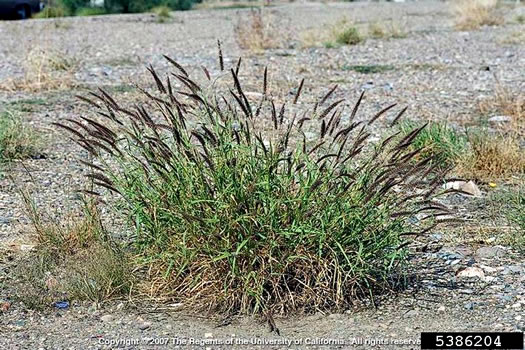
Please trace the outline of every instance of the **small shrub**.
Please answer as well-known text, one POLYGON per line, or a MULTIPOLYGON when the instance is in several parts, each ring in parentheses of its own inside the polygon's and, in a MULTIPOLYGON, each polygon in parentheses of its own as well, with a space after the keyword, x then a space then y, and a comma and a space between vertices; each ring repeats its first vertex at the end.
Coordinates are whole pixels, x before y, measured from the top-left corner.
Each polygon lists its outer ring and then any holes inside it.
POLYGON ((171 16, 170 14, 171 10, 169 7, 165 6, 158 6, 151 9, 151 12, 155 14, 157 17, 159 23, 163 23, 167 21, 171 16))
POLYGON ((18 159, 22 159, 27 158, 35 154, 36 142, 36 138, 34 133, 31 128, 27 126, 23 123, 18 115, 8 111, 4 112, 0 112, 0 163, 18 159))
POLYGON ((75 16, 92 16, 103 15, 107 14, 106 10, 104 8, 98 7, 81 7, 75 11, 75 16))
POLYGON ((388 21, 383 23, 375 22, 369 24, 367 33, 369 37, 376 39, 389 39, 404 38, 407 36, 406 29, 399 23, 393 20, 388 21))
POLYGON ((51 6, 47 6, 41 11, 33 15, 33 18, 41 19, 46 18, 51 18, 64 17, 68 15, 67 11, 64 7, 55 5, 51 6))
MULTIPOLYGON (((164 81, 150 68, 159 92, 142 91, 155 109, 142 105, 130 110, 122 106, 105 92, 95 93, 97 98, 88 103, 107 119, 103 124, 86 117, 82 130, 67 124, 57 124, 94 157, 89 176, 101 190, 107 189, 119 195, 122 201, 119 207, 136 227, 130 238, 142 262, 149 267, 148 293, 160 298, 182 300, 186 305, 231 312, 290 312, 294 310, 308 311, 348 307, 356 295, 369 295, 393 284, 404 259, 404 236, 427 230, 436 222, 434 214, 449 212, 433 200, 442 178, 430 176, 428 159, 415 164, 409 161, 418 153, 408 150, 421 129, 417 129, 404 137, 394 135, 377 144, 367 144, 368 126, 394 106, 390 106, 365 122, 354 121, 362 96, 347 121, 343 122, 341 106, 343 101, 330 101, 330 93, 299 117, 291 117, 286 104, 279 108, 268 94, 266 72, 263 79, 262 97, 258 102, 248 99, 233 67, 231 88, 222 93, 217 85, 202 86, 196 83, 179 64, 168 58, 178 72, 164 81), (175 77, 188 90, 174 91, 171 77, 175 77), (317 138, 307 140, 304 130, 316 130, 317 138), (414 225, 408 219, 417 214, 420 220, 414 225)), ((297 103, 302 87, 302 82, 292 103, 297 103)))
POLYGON ((355 45, 363 41, 364 39, 360 34, 358 29, 346 20, 342 20, 332 28, 333 35, 335 43, 342 45, 355 45))
POLYGON ((469 137, 470 150, 458 161, 458 169, 459 173, 466 177, 477 179, 484 181, 494 181, 495 179, 506 178, 517 175, 520 176, 525 173, 525 154, 521 148, 519 140, 511 134, 505 135, 491 135, 483 131, 473 133, 469 137))
POLYGON ((287 34, 283 32, 283 28, 279 25, 280 21, 269 12, 258 9, 251 9, 248 16, 240 16, 234 30, 235 38, 240 48, 248 50, 258 54, 267 49, 279 48, 283 46, 287 39, 287 34))
POLYGON ((150 11, 152 8, 160 6, 166 6, 173 10, 188 10, 192 8, 193 2, 192 0, 105 0, 105 7, 107 12, 128 13, 134 13, 150 11))
POLYGON ((502 24, 504 19, 497 13, 497 0, 457 0, 453 2, 452 9, 455 16, 455 25, 458 30, 471 30, 476 29, 484 25, 492 26, 502 24))
MULTIPOLYGON (((430 122, 427 127, 422 130, 413 141, 411 146, 414 150, 419 149, 423 149, 420 153, 420 157, 433 157, 434 161, 440 165, 445 167, 455 165, 458 160, 468 149, 467 140, 466 136, 461 134, 457 131, 450 127, 445 123, 430 122)), ((418 125, 410 121, 400 123, 401 134, 406 135, 412 131, 418 125)))
POLYGON ((522 30, 519 30, 508 33, 506 33, 500 38, 499 43, 507 45, 515 45, 524 44, 525 42, 525 32, 522 30))
POLYGON ((323 46, 327 48, 334 48, 343 45, 355 45, 364 40, 364 37, 361 36, 357 27, 353 26, 345 17, 332 25, 319 27, 311 28, 300 33, 299 39, 303 47, 310 47, 323 46))
POLYGON ((150 11, 160 17, 167 18, 171 17, 170 16, 171 9, 169 7, 165 6, 159 6, 152 8, 150 11))

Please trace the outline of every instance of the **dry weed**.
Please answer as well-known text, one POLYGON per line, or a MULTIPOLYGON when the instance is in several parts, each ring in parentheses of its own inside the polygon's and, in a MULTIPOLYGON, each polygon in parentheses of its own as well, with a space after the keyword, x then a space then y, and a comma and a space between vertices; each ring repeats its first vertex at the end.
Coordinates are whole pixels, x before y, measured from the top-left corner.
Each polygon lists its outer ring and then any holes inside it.
POLYGON ((469 178, 488 182, 498 179, 505 179, 514 176, 519 176, 525 174, 525 152, 521 149, 519 140, 511 134, 503 135, 490 135, 486 133, 478 133, 470 136, 470 143, 471 151, 466 153, 458 162, 457 171, 460 175, 469 178))
POLYGON ((86 201, 83 214, 74 210, 69 212, 58 221, 54 218, 48 217, 38 210, 28 194, 23 192, 22 195, 36 235, 38 244, 33 252, 24 258, 24 263, 14 272, 22 286, 16 296, 21 301, 29 308, 42 308, 57 300, 80 299, 100 302, 115 297, 128 290, 130 283, 127 257, 116 243, 109 238, 102 225, 99 212, 93 201, 86 201))
POLYGON ((312 28, 302 32, 299 37, 302 47, 314 47, 323 46, 330 48, 337 47, 343 45, 355 45, 365 40, 358 27, 354 25, 352 21, 345 17, 344 17, 331 25, 325 25, 320 27, 312 28))
POLYGON ((501 126, 507 131, 516 133, 522 136, 525 132, 525 93, 521 92, 514 92, 507 87, 498 82, 497 82, 494 95, 481 101, 478 106, 480 113, 484 115, 495 114, 503 115, 511 118, 510 123, 505 123, 501 126))
POLYGON ((270 12, 260 9, 251 9, 247 16, 239 16, 239 19, 234 29, 235 37, 239 47, 250 51, 254 53, 259 54, 268 49, 280 48, 284 47, 289 37, 285 30, 285 27, 277 17, 270 12))
POLYGON ((523 31, 518 30, 507 34, 498 41, 502 44, 506 44, 513 45, 525 44, 525 32, 523 31))
POLYGON ((34 92, 36 91, 57 90, 69 88, 75 85, 74 72, 75 66, 75 62, 60 52, 39 47, 35 47, 29 51, 23 64, 24 72, 24 77, 19 79, 12 79, 0 87, 6 90, 22 90, 34 92))
POLYGON ((374 22, 369 24, 367 33, 369 37, 376 39, 382 39, 403 38, 407 36, 407 30, 405 25, 401 22, 392 20, 381 22, 374 22))
POLYGON ((497 25, 502 24, 504 20, 502 16, 498 14, 497 10, 498 0, 457 0, 452 3, 452 8, 455 18, 455 25, 458 30, 471 30, 476 29, 484 25, 497 25))

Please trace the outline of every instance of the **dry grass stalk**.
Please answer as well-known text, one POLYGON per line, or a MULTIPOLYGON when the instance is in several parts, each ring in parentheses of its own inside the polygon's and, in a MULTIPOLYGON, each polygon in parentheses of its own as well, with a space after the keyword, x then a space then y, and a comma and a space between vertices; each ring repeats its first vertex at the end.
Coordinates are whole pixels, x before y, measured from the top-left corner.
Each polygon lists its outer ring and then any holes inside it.
POLYGON ((23 63, 23 67, 25 72, 24 77, 19 79, 12 79, 3 84, 0 88, 6 90, 21 90, 33 92, 40 91, 66 89, 76 85, 73 72, 75 68, 74 62, 60 53, 55 51, 46 49, 40 47, 36 47, 30 50, 23 63))
POLYGON ((503 135, 489 135, 485 133, 481 133, 470 137, 471 152, 466 153, 458 163, 457 172, 462 176, 488 182, 498 179, 504 179, 525 174, 525 153, 521 148, 518 139, 511 134, 503 135))
POLYGON ((489 25, 489 26, 502 24, 504 20, 503 17, 498 14, 497 9, 498 0, 457 0, 452 3, 452 8, 455 18, 455 25, 458 30, 471 30, 476 29, 484 25, 489 25))
POLYGON ((277 18, 269 12, 261 9, 252 9, 247 16, 240 16, 237 24, 234 29, 236 40, 239 46, 254 53, 260 53, 267 49, 282 48, 288 39, 288 35, 284 30, 283 26, 277 18))
POLYGON ((516 133, 522 136, 525 132, 525 93, 521 92, 514 92, 507 87, 498 82, 497 82, 494 95, 481 101, 478 106, 480 114, 487 115, 496 113, 505 116, 510 117, 511 119, 510 123, 505 123, 501 125, 505 131, 516 133))

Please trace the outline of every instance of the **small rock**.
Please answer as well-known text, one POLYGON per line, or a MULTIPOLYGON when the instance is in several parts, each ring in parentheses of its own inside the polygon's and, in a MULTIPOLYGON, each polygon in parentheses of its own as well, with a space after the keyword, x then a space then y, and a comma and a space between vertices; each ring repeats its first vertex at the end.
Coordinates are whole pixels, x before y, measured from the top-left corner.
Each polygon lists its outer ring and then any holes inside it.
POLYGON ((0 303, 0 311, 5 312, 7 312, 9 309, 11 304, 8 302, 4 302, 0 303))
POLYGON ((124 307, 124 303, 119 303, 116 308, 116 310, 122 310, 124 307))
POLYGON ((519 265, 507 265, 509 266, 505 266, 503 272, 501 272, 505 275, 510 274, 518 274, 522 272, 523 271, 523 267, 519 265))
POLYGON ((462 253, 452 249, 452 248, 443 247, 437 254, 440 258, 447 260, 454 260, 461 259, 465 256, 462 253))
POLYGON ((361 90, 369 90, 373 88, 374 88, 374 83, 371 81, 367 82, 365 84, 361 85, 361 90))
POLYGON ((459 271, 456 276, 459 278, 474 278, 484 279, 485 275, 482 269, 477 267, 468 267, 464 269, 459 271))
POLYGON ((504 256, 506 252, 505 249, 500 246, 495 246, 491 247, 482 247, 476 250, 476 254, 479 258, 483 259, 487 259, 497 257, 497 258, 502 257, 504 256))
POLYGON ((25 252, 32 251, 35 247, 35 245, 21 244, 20 246, 20 250, 25 252))
POLYGON ((515 320, 519 321, 523 318, 522 317, 521 315, 517 315, 516 317, 515 315, 515 320))
POLYGON ((212 338, 213 336, 213 334, 211 333, 205 333, 204 337, 207 338, 212 338))
POLYGON ((468 302, 464 304, 465 309, 470 310, 472 310, 474 307, 474 303, 472 302, 468 302))
POLYGON ((141 330, 145 330, 151 327, 151 322, 144 322, 140 324, 139 325, 139 329, 141 330))
POLYGON ((417 310, 411 310, 407 312, 404 315, 405 318, 408 318, 417 316, 419 314, 417 310))
POLYGON ((511 121, 513 119, 509 116, 504 115, 500 115, 498 116, 494 116, 489 118, 488 121, 490 123, 496 124, 501 123, 506 123, 511 121))
POLYGON ((514 304, 513 303, 512 308, 519 309, 521 308, 521 302, 520 304, 519 302, 514 304))
POLYGON ((444 312, 446 310, 445 306, 441 305, 443 306, 441 306, 436 310, 439 312, 444 312))
POLYGON ((497 296, 504 301, 510 302, 511 300, 512 302, 513 296, 511 295, 499 295, 501 296, 497 296))
POLYGON ((436 234, 431 234, 430 236, 434 241, 438 241, 442 240, 443 235, 439 233, 434 233, 436 234))
POLYGON ((51 290, 55 289, 58 285, 59 284, 57 279, 51 276, 48 276, 46 280, 45 279, 45 284, 48 289, 51 290))
POLYGON ((464 194, 471 195, 475 197, 481 197, 482 194, 477 185, 472 181, 453 181, 445 184, 444 187, 446 189, 453 189, 462 191, 464 194))
POLYGON ((483 195, 482 194, 478 187, 474 182, 470 181, 461 186, 460 190, 469 194, 475 197, 480 197, 483 195))
POLYGON ((481 268, 488 273, 493 273, 497 271, 497 269, 491 267, 486 265, 480 265, 481 268))
POLYGON ((107 314, 108 315, 104 315, 99 318, 104 322, 110 322, 114 320, 114 316, 107 314))

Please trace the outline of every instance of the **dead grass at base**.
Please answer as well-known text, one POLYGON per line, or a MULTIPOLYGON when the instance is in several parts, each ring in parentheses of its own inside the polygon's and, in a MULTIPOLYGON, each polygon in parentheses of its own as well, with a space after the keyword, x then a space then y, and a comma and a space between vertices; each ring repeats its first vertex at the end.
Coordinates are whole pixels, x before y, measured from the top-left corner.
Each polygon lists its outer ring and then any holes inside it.
POLYGON ((504 20, 497 10, 498 0, 457 0, 452 2, 452 11, 455 18, 455 27, 459 30, 473 30, 485 25, 491 26, 503 24, 504 20))
MULTIPOLYGON (((270 312, 272 314, 286 315, 293 312, 301 314, 327 310, 344 311, 353 305, 347 301, 368 297, 378 289, 384 294, 392 292, 402 285, 400 273, 396 279, 394 272, 391 279, 382 281, 364 276, 350 278, 337 263, 337 258, 320 257, 304 251, 296 253, 303 258, 292 262, 283 262, 282 271, 273 271, 268 267, 276 264, 271 257, 256 257, 253 262, 260 268, 251 271, 250 278, 232 276, 230 267, 227 262, 205 257, 199 262, 188 268, 192 273, 182 276, 166 277, 166 271, 170 266, 157 264, 148 266, 148 277, 137 287, 146 298, 161 302, 183 302, 185 307, 204 312, 219 312, 225 314, 234 314, 239 312, 258 313, 270 312), (254 294, 260 294, 261 298, 255 298, 254 294), (373 292, 368 289, 374 284, 373 292), (271 309, 266 307, 272 305, 271 309)), ((249 267, 239 266, 241 270, 249 267)))
POLYGON ((259 54, 263 52, 267 49, 274 49, 284 47, 289 37, 286 27, 283 21, 269 11, 266 10, 260 9, 251 9, 248 15, 239 16, 238 21, 234 29, 235 38, 240 48, 250 51, 255 54, 259 54))
POLYGON ((45 49, 40 47, 35 47, 29 51, 23 64, 24 74, 22 78, 8 80, 7 82, 0 86, 0 89, 12 91, 20 91, 20 90, 32 92, 67 89, 77 85, 75 81, 74 74, 76 64, 73 60, 69 58, 62 53, 52 50, 45 49))

